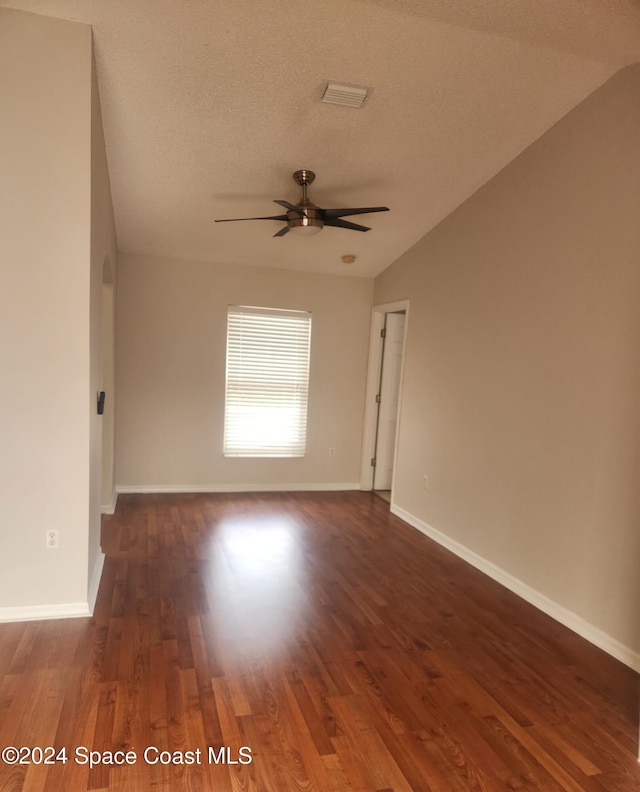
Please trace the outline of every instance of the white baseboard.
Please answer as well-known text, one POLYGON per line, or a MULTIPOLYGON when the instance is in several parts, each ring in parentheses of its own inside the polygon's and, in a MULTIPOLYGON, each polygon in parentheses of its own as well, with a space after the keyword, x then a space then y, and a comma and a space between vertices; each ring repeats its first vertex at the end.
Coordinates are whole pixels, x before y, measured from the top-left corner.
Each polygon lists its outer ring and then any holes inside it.
POLYGON ((47 604, 27 606, 5 607, 0 608, 0 623, 9 622, 60 619, 86 617, 90 617, 91 613, 87 602, 74 602, 52 605, 47 604))
POLYGON ((0 607, 0 623, 76 618, 88 618, 92 616, 96 600, 105 558, 104 554, 100 552, 96 559, 88 589, 88 602, 82 602, 6 607, 0 607))
POLYGON ((104 553, 100 551, 95 561, 93 570, 88 589, 88 608, 92 616, 94 610, 101 578, 104 565, 105 557, 104 553))
POLYGON ((118 493, 115 489, 112 495, 110 504, 101 504, 101 513, 108 515, 114 515, 117 503, 118 493))
POLYGON ((348 483, 324 483, 302 484, 295 483, 281 484, 218 484, 184 485, 151 485, 147 484, 133 485, 117 485, 117 492, 121 494, 182 493, 227 493, 260 492, 293 492, 316 491, 340 491, 359 490, 361 484, 352 482, 348 483))
POLYGON ((496 565, 421 520, 393 503, 391 512, 462 559, 481 571, 588 641, 636 671, 640 673, 640 654, 628 647, 568 609, 560 605, 496 565))

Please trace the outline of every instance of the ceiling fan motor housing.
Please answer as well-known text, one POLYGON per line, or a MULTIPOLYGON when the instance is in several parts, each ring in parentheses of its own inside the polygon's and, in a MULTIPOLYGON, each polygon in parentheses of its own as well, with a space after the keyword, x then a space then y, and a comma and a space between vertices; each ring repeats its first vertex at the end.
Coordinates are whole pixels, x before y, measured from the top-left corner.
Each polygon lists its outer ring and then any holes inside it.
POLYGON ((322 229, 324 225, 321 210, 313 205, 304 205, 302 202, 299 204, 301 212, 296 212, 292 210, 287 212, 287 223, 290 229, 297 228, 313 228, 322 229))

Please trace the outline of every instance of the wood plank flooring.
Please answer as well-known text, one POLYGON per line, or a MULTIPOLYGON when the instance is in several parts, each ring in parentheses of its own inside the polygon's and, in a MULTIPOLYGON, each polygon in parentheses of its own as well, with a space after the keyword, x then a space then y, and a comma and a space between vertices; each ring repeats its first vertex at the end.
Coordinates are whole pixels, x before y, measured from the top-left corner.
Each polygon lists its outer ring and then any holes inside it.
POLYGON ((107 557, 94 618, 0 625, 0 746, 65 748, 68 760, 45 764, 32 752, 30 764, 0 764, 0 791, 40 792, 213 790, 221 792, 620 792, 639 790, 637 675, 542 614, 391 515, 383 500, 366 493, 121 496, 116 514, 104 523, 103 544, 107 557), (130 765, 109 764, 129 752, 130 765))

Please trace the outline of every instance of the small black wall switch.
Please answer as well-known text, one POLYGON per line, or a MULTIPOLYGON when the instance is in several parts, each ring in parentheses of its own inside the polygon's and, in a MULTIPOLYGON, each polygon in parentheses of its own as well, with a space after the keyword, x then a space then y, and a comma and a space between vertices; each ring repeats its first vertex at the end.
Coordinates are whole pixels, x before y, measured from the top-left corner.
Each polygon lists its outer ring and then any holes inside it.
POLYGON ((102 416, 104 412, 105 396, 105 391, 99 391, 97 398, 97 413, 102 416))

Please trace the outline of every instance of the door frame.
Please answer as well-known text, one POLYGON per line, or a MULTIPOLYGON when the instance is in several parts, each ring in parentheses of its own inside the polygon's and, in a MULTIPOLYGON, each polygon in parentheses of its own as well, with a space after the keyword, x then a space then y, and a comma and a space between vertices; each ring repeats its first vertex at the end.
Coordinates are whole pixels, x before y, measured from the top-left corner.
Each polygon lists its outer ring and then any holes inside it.
POLYGON ((392 493, 395 485, 395 461, 397 454, 401 423, 403 386, 407 336, 409 320, 409 299, 373 306, 372 310, 364 414, 360 482, 360 491, 373 491, 373 471, 371 463, 375 450, 377 407, 376 397, 380 382, 383 340, 380 333, 384 325, 385 314, 401 311, 405 311, 405 321, 400 379, 396 435, 394 449, 394 466, 392 478, 392 493))

